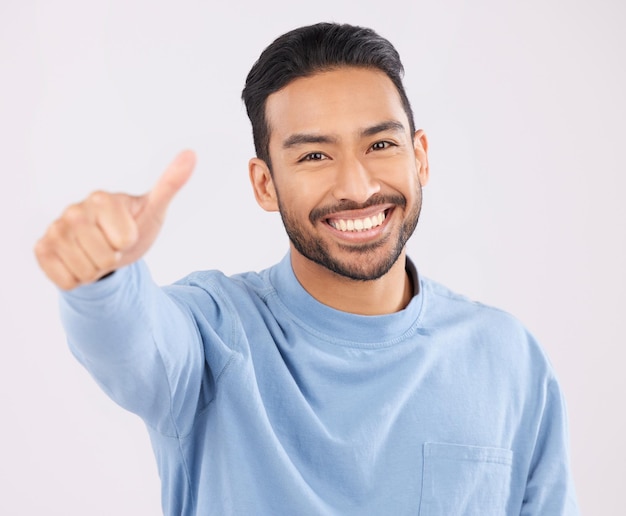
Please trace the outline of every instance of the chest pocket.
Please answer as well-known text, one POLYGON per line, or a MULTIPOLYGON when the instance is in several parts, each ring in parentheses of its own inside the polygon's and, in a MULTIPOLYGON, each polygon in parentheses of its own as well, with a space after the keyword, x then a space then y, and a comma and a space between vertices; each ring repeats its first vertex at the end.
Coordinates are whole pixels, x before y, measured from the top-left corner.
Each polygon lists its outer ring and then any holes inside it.
POLYGON ((506 507, 510 491, 511 471, 513 452, 507 449, 438 443, 424 443, 424 462, 422 496, 419 516, 506 516, 506 507))

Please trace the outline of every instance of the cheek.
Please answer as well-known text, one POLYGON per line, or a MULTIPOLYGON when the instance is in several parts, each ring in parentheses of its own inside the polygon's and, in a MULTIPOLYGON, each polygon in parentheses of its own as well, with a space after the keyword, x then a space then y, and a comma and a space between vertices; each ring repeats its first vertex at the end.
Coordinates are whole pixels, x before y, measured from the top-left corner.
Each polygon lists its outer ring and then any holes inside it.
POLYGON ((305 184, 299 184, 295 181, 289 181, 276 186, 277 197, 280 209, 286 212, 291 216, 300 217, 307 217, 313 206, 313 201, 315 198, 310 190, 305 184))
POLYGON ((402 159, 394 163, 390 163, 380 169, 378 176, 381 181, 398 190, 403 191, 403 190, 411 192, 415 191, 420 186, 419 173, 419 163, 412 159, 402 159))
POLYGON ((285 191, 289 198, 289 202, 296 211, 307 211, 324 200, 332 186, 331 174, 326 171, 319 171, 310 173, 299 173, 298 177, 288 182, 285 186, 285 191))

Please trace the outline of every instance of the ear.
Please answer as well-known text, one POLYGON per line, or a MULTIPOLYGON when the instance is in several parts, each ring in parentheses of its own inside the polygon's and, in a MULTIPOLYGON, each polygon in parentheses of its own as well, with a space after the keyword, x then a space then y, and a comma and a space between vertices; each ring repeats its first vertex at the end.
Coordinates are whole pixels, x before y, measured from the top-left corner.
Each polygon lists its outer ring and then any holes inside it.
POLYGON ((266 211, 278 211, 278 202, 272 176, 270 170, 265 161, 255 157, 249 161, 249 176, 257 203, 266 211))
POLYGON ((416 131, 414 137, 414 150, 418 168, 418 176, 422 187, 427 184, 429 177, 428 147, 428 141, 425 132, 421 130, 416 131))

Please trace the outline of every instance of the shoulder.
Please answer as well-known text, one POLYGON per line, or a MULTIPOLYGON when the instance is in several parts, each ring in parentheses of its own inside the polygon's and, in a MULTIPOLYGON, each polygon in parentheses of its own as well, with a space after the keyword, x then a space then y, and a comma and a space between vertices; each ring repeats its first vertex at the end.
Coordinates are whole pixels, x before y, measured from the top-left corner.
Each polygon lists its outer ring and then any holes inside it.
POLYGON ((552 376, 552 368, 543 349, 529 329, 515 316, 501 309, 490 306, 457 293, 443 285, 427 278, 420 278, 420 284, 424 298, 423 303, 423 325, 446 340, 464 343, 475 352, 483 352, 494 358, 498 356, 512 365, 525 366, 548 376, 552 376))
POLYGON ((234 289, 242 289, 260 292, 271 288, 268 278, 269 268, 260 272, 250 271, 229 276, 225 275, 222 271, 216 270, 195 271, 174 283, 171 287, 193 287, 205 290, 219 289, 227 291, 234 289))
POLYGON ((205 310, 211 305, 218 305, 235 312, 241 311, 247 304, 261 302, 272 292, 273 288, 269 280, 269 274, 270 268, 259 272, 251 271, 229 276, 218 270, 194 271, 171 285, 164 287, 165 292, 171 297, 183 303, 201 307, 205 310))
POLYGON ((453 291, 440 283, 427 278, 421 277, 420 282, 421 291, 424 297, 424 305, 428 310, 430 316, 443 321, 452 320, 467 321, 478 323, 482 321, 486 322, 495 323, 500 326, 518 330, 522 330, 523 326, 514 316, 503 310, 485 304, 453 291))

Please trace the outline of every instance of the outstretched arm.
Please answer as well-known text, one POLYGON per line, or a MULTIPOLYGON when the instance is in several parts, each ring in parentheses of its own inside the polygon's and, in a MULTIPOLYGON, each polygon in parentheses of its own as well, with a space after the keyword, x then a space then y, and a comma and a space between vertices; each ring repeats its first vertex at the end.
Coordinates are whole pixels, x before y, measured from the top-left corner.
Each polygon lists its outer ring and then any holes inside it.
POLYGON ((96 192, 83 201, 67 208, 60 218, 53 223, 35 248, 38 261, 46 274, 63 292, 61 298, 61 314, 71 350, 101 386, 117 403, 141 416, 149 424, 161 432, 174 435, 190 422, 201 395, 204 371, 204 355, 202 345, 194 319, 188 309, 165 294, 151 279, 146 266, 140 259, 153 243, 162 225, 168 204, 191 175, 195 161, 194 153, 186 151, 178 155, 149 192, 142 196, 96 192), (115 275, 102 281, 96 281, 115 269, 115 275))

